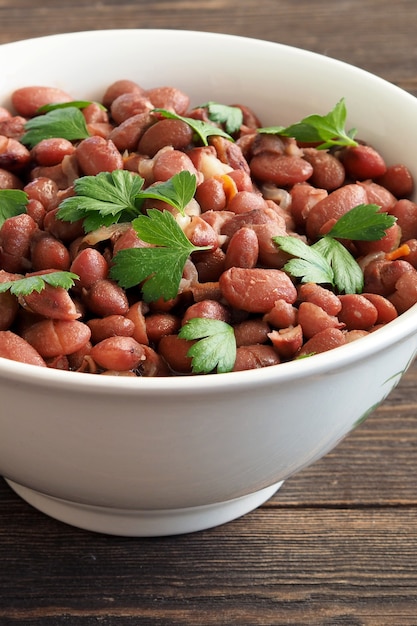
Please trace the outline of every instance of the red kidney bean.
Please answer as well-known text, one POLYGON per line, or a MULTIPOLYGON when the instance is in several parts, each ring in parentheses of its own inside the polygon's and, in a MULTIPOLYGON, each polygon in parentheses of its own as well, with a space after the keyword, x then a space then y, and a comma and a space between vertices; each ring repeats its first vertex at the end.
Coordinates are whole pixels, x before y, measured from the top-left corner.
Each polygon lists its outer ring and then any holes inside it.
POLYGON ((386 298, 378 294, 362 293, 362 297, 370 301, 377 311, 377 318, 374 325, 385 324, 391 321, 396 318, 398 314, 393 304, 386 298))
POLYGON ((80 167, 84 175, 89 175, 93 176, 101 172, 111 172, 118 169, 123 169, 123 160, 122 156, 112 141, 103 139, 102 137, 90 137, 81 141, 78 145, 75 153, 80 167))
POLYGON ((102 254, 97 250, 93 248, 86 248, 81 250, 74 259, 70 267, 70 271, 78 275, 77 286, 88 289, 90 287, 98 280, 107 278, 108 272, 108 263, 102 254))
POLYGON ((6 169, 0 168, 0 189, 23 189, 23 184, 19 177, 6 169))
POLYGON ((138 151, 143 154, 153 157, 158 151, 167 146, 171 146, 175 149, 181 150, 187 147, 192 142, 193 132, 190 126, 181 120, 169 119, 163 119, 155 123, 146 129, 139 141, 138 146, 138 151))
POLYGON ((28 149, 16 139, 3 136, 0 136, 0 168, 6 169, 14 173, 19 173, 29 164, 31 156, 28 149))
POLYGON ((366 265, 363 271, 364 275, 364 292, 374 293, 385 296, 388 296, 394 292, 396 283, 403 274, 414 271, 414 268, 407 261, 401 260, 390 261, 382 259, 378 259, 366 265))
POLYGON ((139 141, 146 130, 154 121, 152 117, 149 113, 142 113, 130 117, 122 123, 114 128, 113 128, 108 137, 108 139, 112 141, 119 151, 122 152, 126 150, 133 151, 137 148, 139 141))
POLYGON ((75 150, 73 143, 66 139, 60 138, 50 138, 41 140, 31 151, 32 159, 38 164, 42 166, 51 166, 56 165, 62 162, 64 156, 73 154, 75 150))
POLYGON ((49 178, 45 177, 38 177, 25 185, 24 190, 27 194, 29 199, 37 200, 42 203, 46 211, 56 207, 58 188, 55 182, 49 178))
POLYGON ((188 171, 192 174, 198 176, 198 173, 189 157, 183 152, 175 149, 165 148, 156 154, 153 163, 152 174, 154 180, 160 182, 165 181, 181 171, 188 171))
POLYGON ((138 369, 139 375, 147 377, 156 377, 169 376, 170 372, 169 368, 165 361, 162 358, 154 349, 149 346, 143 346, 145 359, 141 361, 137 369, 138 369))
POLYGON ((256 266, 259 253, 259 244, 257 234, 252 228, 242 227, 234 233, 228 245, 225 258, 225 269, 229 269, 233 267, 252 268, 256 266))
POLYGON ((397 223, 401 230, 401 241, 403 242, 408 240, 417 238, 417 203, 414 202, 408 199, 401 199, 393 205, 393 208, 388 212, 392 215, 397 218, 397 223))
POLYGON ((403 164, 395 164, 387 167, 385 173, 375 179, 375 182, 384 187, 394 195, 398 199, 407 198, 412 194, 414 187, 414 182, 410 170, 403 164))
POLYGON ((276 353, 283 359, 288 360, 294 358, 301 348, 303 344, 303 338, 304 340, 302 329, 300 325, 290 326, 287 328, 283 328, 279 330, 274 330, 267 335, 273 346, 276 353))
POLYGON ((338 317, 329 314, 318 305, 308 301, 300 302, 298 309, 298 323, 301 327, 305 338, 309 339, 318 333, 328 328, 336 328, 341 329, 345 327, 345 324, 338 317))
POLYGON ((5 220, 0 230, 0 245, 4 252, 16 257, 28 257, 30 250, 30 244, 33 233, 37 230, 37 225, 33 219, 28 215, 23 213, 19 215, 11 217, 5 220))
POLYGON ((181 321, 179 317, 170 313, 159 313, 151 313, 145 317, 146 333, 150 343, 157 345, 162 337, 166 335, 173 335, 177 333, 181 327, 181 321))
POLYGON ((387 169, 386 164, 382 156, 372 147, 368 145, 360 145, 353 147, 347 147, 340 152, 340 158, 349 177, 355 181, 370 179, 383 175, 387 169))
POLYGON ((182 318, 182 326, 191 319, 196 318, 205 318, 218 320, 226 322, 230 322, 230 311, 222 304, 215 300, 204 299, 189 306, 186 310, 182 318))
POLYGON ((0 135, 19 140, 22 138, 25 132, 25 126, 27 122, 27 119, 21 116, 13 116, 0 122, 0 135))
POLYGON ((83 299, 87 307, 95 314, 100 316, 117 315, 125 315, 129 309, 129 304, 125 291, 116 283, 109 279, 99 279, 92 284, 89 288, 84 291, 83 295, 83 299))
POLYGON ((9 330, 0 330, 0 357, 23 363, 45 367, 46 367, 46 363, 39 353, 25 339, 9 330))
POLYGON ((368 203, 372 203, 380 206, 382 212, 389 212, 395 204, 397 200, 393 195, 393 194, 383 187, 372 181, 366 180, 357 184, 363 187, 366 191, 368 203))
POLYGON ((168 110, 172 110, 179 115, 184 115, 187 111, 190 104, 190 100, 189 96, 177 88, 169 86, 162 86, 147 90, 146 95, 152 103, 155 108, 160 108, 168 110))
POLYGON ((297 356, 304 357, 328 351, 346 344, 344 332, 339 329, 330 327, 323 330, 304 343, 304 344, 297 356))
POLYGON ((349 184, 332 192, 326 197, 318 202, 310 209, 306 218, 306 228, 308 237, 314 239, 321 234, 322 230, 326 223, 332 220, 336 221, 343 215, 353 208, 359 205, 368 203, 368 197, 366 191, 362 186, 355 184, 349 184))
POLYGON ((135 326, 133 321, 121 315, 112 315, 101 318, 92 318, 86 322, 91 332, 91 340, 94 344, 98 343, 107 338, 117 336, 133 337, 135 326))
POLYGON ((79 237, 84 235, 83 222, 79 220, 75 222, 71 222, 63 221, 57 218, 57 213, 59 209, 55 208, 47 212, 45 216, 43 225, 44 229, 56 237, 56 238, 65 242, 69 242, 79 237))
POLYGON ((271 326, 276 329, 284 329, 290 326, 295 326, 297 322, 298 309, 290 303, 282 299, 278 299, 274 304, 273 308, 269 312, 264 315, 263 319, 271 326))
POLYGON ((241 191, 236 193, 233 197, 227 204, 227 210, 237 214, 247 213, 248 212, 259 209, 261 210, 265 209, 266 205, 264 198, 258 193, 250 191, 241 191))
POLYGON ((395 285, 395 292, 387 297, 395 307, 399 315, 400 314, 406 311, 417 302, 417 272, 413 267, 411 271, 405 272, 400 276, 395 285))
POLYGON ((192 370, 192 359, 187 355, 190 348, 195 342, 187 340, 171 334, 172 335, 165 335, 160 338, 158 349, 159 353, 174 373, 183 374, 189 374, 192 370))
POLYGON ((250 168, 248 163, 242 152, 241 148, 238 144, 220 136, 213 136, 211 139, 211 144, 215 148, 216 154, 220 161, 225 164, 230 166, 234 170, 241 170, 250 175, 250 168))
POLYGON ((338 316, 339 320, 343 323, 348 330, 368 330, 377 323, 378 315, 378 311, 370 299, 366 298, 360 294, 347 294, 339 296, 342 306, 338 316))
MULTIPOLYGON (((194 255, 194 262, 198 276, 198 280, 201 284, 218 281, 219 277, 225 269, 225 254, 221 248, 219 247, 206 251, 207 252, 202 251, 194 255)), ((191 286, 193 289, 194 285, 191 286)))
POLYGON ((24 303, 26 308, 35 313, 44 317, 56 320, 70 321, 79 318, 80 314, 75 304, 66 290, 59 287, 53 287, 50 285, 46 284, 41 292, 34 291, 29 294, 21 297, 24 303))
POLYGON ((138 301, 131 305, 126 313, 126 318, 133 322, 133 332, 132 336, 142 345, 148 345, 149 341, 147 333, 146 320, 145 316, 149 309, 147 305, 142 301, 138 301))
MULTIPOLYGON (((10 290, 0 294, 0 330, 8 330, 11 326, 15 319, 19 310, 19 305, 17 297, 10 293, 10 290)), ((13 274, 0 270, 0 283, 7 282, 16 278, 13 274)))
POLYGON ((293 186, 290 192, 291 202, 290 211, 296 225, 304 227, 308 215, 311 209, 319 202, 328 196, 328 192, 323 189, 317 189, 307 182, 303 182, 293 186))
POLYGON ((87 325, 82 322, 75 320, 70 321, 54 319, 46 319, 35 323, 27 328, 23 333, 23 338, 34 347, 43 358, 53 358, 58 356, 70 354, 79 350, 89 341, 91 333, 87 325))
POLYGON ((313 166, 313 171, 311 176, 309 182, 316 187, 325 189, 330 192, 343 185, 345 180, 345 170, 341 161, 332 154, 323 150, 318 150, 314 148, 305 148, 303 151, 303 158, 309 162, 313 166))
POLYGON ((189 223, 182 229, 184 233, 193 245, 199 247, 209 246, 213 249, 218 247, 218 239, 215 231, 208 223, 198 216, 192 216, 189 223))
POLYGON ((97 102, 91 102, 88 106, 81 110, 87 124, 105 124, 109 123, 109 117, 107 111, 102 108, 97 102))
POLYGON ((280 270, 255 268, 251 269, 239 268, 230 268, 223 273, 219 280, 220 288, 225 299, 232 307, 246 311, 256 313, 265 313, 269 311, 273 308, 275 301, 281 298, 288 302, 293 303, 295 302, 297 295, 296 289, 288 276, 280 270))
POLYGON ((195 197, 200 206, 202 212, 213 210, 221 211, 225 209, 227 200, 226 195, 222 181, 215 177, 209 178, 201 182, 197 188, 195 197))
POLYGON ((270 333, 271 329, 268 323, 260 318, 258 319, 249 319, 235 324, 234 329, 236 344, 238 347, 243 346, 249 346, 257 344, 263 344, 267 342, 269 333, 270 333))
POLYGON ((19 115, 26 117, 31 117, 35 115, 40 107, 49 104, 53 104, 69 102, 73 100, 71 96, 61 89, 47 86, 27 86, 15 90, 12 94, 11 98, 13 107, 19 115))
POLYGON ((124 122, 131 117, 140 114, 145 114, 150 112, 154 108, 149 99, 142 94, 131 92, 129 93, 125 93, 120 95, 112 102, 110 110, 111 116, 116 124, 118 125, 124 122))
POLYGON ((46 212, 45 208, 39 200, 29 199, 26 206, 26 213, 36 222, 37 226, 41 229, 43 228, 44 219, 46 212))
POLYGON ((141 95, 145 95, 145 91, 140 85, 133 81, 128 79, 122 79, 114 82, 108 86, 102 98, 102 103, 106 108, 110 108, 113 101, 118 97, 123 94, 129 93, 133 93, 141 95))
POLYGON ((71 263, 69 251, 66 246, 52 235, 40 230, 32 239, 31 248, 31 256, 32 268, 34 271, 45 270, 52 268, 56 270, 68 271, 71 263))
POLYGON ((272 346, 266 345, 260 345, 256 344, 251 346, 242 346, 237 348, 236 360, 232 371, 240 371, 253 369, 257 369, 279 364, 280 362, 280 358, 272 346))
POLYGON ((339 298, 331 291, 315 283, 302 283, 298 289, 298 296, 301 301, 307 301, 317 305, 331 316, 337 316, 341 309, 341 303, 339 298))
POLYGON ((308 180, 311 176, 313 172, 313 166, 301 157, 297 156, 290 156, 285 154, 272 157, 269 153, 261 153, 250 160, 250 170, 253 177, 259 181, 264 182, 270 182, 279 186, 288 187, 308 180))

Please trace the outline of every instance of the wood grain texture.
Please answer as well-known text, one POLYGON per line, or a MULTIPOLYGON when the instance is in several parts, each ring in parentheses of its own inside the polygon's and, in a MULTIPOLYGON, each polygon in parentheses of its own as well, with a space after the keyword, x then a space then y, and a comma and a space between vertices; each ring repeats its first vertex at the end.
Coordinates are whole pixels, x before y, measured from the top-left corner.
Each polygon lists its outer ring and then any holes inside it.
MULTIPOLYGON (((0 626, 230 626, 316 626, 416 626, 417 620, 417 365, 413 366, 382 406, 326 457, 288 480, 269 502, 241 519, 212 530, 175 538, 137 539, 111 537, 81 531, 52 520, 25 504, 0 479, 0 626)), ((415 0, 339 0, 242 0, 114 1, 0 0, 0 43, 76 30, 123 28, 178 28, 230 33, 289 44, 341 59, 377 74, 417 95, 417 8, 415 0)))

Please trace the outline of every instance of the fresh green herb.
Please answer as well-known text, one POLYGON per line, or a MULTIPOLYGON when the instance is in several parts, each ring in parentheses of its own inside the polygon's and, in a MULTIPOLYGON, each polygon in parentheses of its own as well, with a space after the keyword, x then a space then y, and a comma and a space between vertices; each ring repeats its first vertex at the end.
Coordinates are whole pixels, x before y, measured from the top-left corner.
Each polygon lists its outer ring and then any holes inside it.
POLYGON ((260 128, 257 132, 268 134, 276 134, 295 138, 297 141, 311 143, 318 143, 317 149, 327 149, 333 146, 356 146, 358 145, 354 138, 357 132, 355 128, 346 132, 345 127, 347 115, 345 100, 342 98, 329 113, 323 116, 315 114, 303 118, 300 122, 287 127, 279 126, 260 128))
POLYGON ((202 141, 203 145, 208 145, 208 136, 221 136, 233 142, 233 138, 226 132, 214 125, 198 120, 192 118, 184 117, 170 111, 163 109, 157 108, 152 111, 158 113, 165 118, 181 120, 189 125, 197 136, 202 141))
POLYGON ((81 100, 83 101, 72 101, 68 102, 47 104, 40 107, 37 111, 38 114, 47 113, 53 110, 66 108, 73 107, 79 109, 83 109, 87 108, 90 104, 97 104, 101 110, 106 110, 105 106, 98 102, 88 101, 81 100))
POLYGON ((198 340, 188 351, 187 356, 192 357, 192 368, 194 373, 209 373, 217 369, 217 373, 224 373, 232 370, 236 359, 236 342, 233 328, 228 324, 220 320, 203 318, 193 318, 186 322, 179 332, 179 337, 189 340, 198 340))
POLYGON ((178 210, 182 215, 186 215, 184 209, 194 196, 196 190, 197 184, 196 176, 187 171, 182 171, 166 181, 156 184, 142 191, 137 195, 141 198, 145 198, 161 200, 169 204, 178 210))
POLYGON ((206 108, 210 119, 214 122, 223 124, 226 132, 232 135, 237 132, 238 132, 243 122, 243 114, 241 108, 222 104, 211 101, 201 105, 201 108, 206 108))
POLYGON ((293 276, 300 279, 304 282, 312 282, 328 284, 337 288, 340 293, 360 293, 363 288, 363 273, 357 262, 347 249, 338 239, 361 240, 372 241, 381 239, 385 235, 386 229, 394 224, 396 217, 378 212, 381 207, 372 204, 368 205, 358 205, 342 216, 336 223, 329 232, 312 245, 308 247, 302 240, 295 237, 287 236, 274 237, 273 241, 284 251, 294 257, 285 264, 284 270, 293 276))
POLYGON ((57 216, 61 220, 73 222, 84 219, 84 232, 90 232, 102 226, 107 226, 120 221, 129 221, 138 215, 140 208, 137 203, 137 198, 145 181, 140 177, 126 170, 116 170, 112 172, 102 172, 94 176, 85 176, 77 179, 74 184, 75 196, 67 198, 60 204, 57 216))
POLYGON ((395 217, 384 212, 380 212, 381 207, 375 204, 362 204, 355 207, 339 218, 337 222, 327 234, 333 238, 354 240, 371 241, 379 240, 384 237, 386 230, 394 224, 396 220, 395 217))
POLYGON ((157 300, 161 297, 168 300, 177 296, 185 264, 190 254, 196 251, 211 249, 207 246, 203 247, 196 247, 190 242, 170 212, 150 209, 146 215, 141 215, 132 221, 132 225, 142 241, 149 243, 152 247, 135 248, 122 250, 115 255, 110 273, 112 278, 116 280, 124 288, 133 287, 143 282, 142 289, 144 300, 148 302, 157 300))
POLYGON ((53 287, 60 287, 69 290, 74 284, 74 280, 79 279, 78 275, 67 271, 58 271, 48 273, 29 276, 22 278, 0 283, 0 294, 10 290, 11 293, 16 296, 24 296, 28 295, 34 291, 41 292, 47 284, 53 287))
POLYGON ((322 283, 334 285, 334 276, 333 271, 329 263, 323 255, 316 251, 314 245, 310 246, 300 239, 296 237, 288 236, 277 236, 272 239, 281 249, 294 257, 285 264, 284 269, 293 276, 299 278, 303 278, 303 282, 307 282, 322 283))
POLYGON ((46 114, 37 116, 29 120, 25 125, 25 133, 21 139, 22 143, 32 148, 43 139, 58 137, 66 139, 71 141, 84 139, 90 136, 87 127, 85 119, 81 111, 75 107, 67 107, 52 110, 46 114))
POLYGON ((28 201, 28 197, 26 193, 20 190, 10 189, 2 189, 0 192, 0 228, 6 219, 26 212, 26 206, 28 201))
POLYGON ((167 181, 155 185, 143 190, 144 179, 126 170, 116 170, 112 172, 102 172, 95 176, 87 176, 77 179, 74 184, 75 196, 67 198, 60 204, 57 215, 59 219, 72 222, 84 219, 84 232, 90 232, 102 226, 107 226, 120 222, 129 222, 140 214, 145 197, 162 200, 174 207, 183 214, 185 207, 194 195, 196 187, 196 176, 186 171, 180 172, 167 181))

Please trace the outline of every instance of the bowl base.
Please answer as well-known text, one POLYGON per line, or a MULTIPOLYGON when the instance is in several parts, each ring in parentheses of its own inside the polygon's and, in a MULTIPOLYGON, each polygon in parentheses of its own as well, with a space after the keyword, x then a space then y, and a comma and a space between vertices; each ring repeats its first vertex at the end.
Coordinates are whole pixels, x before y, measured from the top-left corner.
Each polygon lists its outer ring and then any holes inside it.
POLYGON ((226 523, 244 515, 255 509, 268 500, 281 486, 283 481, 274 484, 256 492, 229 501, 200 506, 177 509, 145 510, 131 510, 87 505, 52 497, 28 488, 6 479, 10 487, 24 500, 36 509, 57 520, 82 529, 100 533, 119 536, 142 537, 153 537, 175 535, 199 531, 214 527, 226 523))

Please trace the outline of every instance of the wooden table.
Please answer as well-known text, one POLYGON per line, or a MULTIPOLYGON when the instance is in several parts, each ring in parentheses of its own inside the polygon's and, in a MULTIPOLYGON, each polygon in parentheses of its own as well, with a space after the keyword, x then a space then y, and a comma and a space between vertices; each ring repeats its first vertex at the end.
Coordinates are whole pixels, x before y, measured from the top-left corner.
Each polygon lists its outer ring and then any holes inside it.
MULTIPOLYGON (((26 505, 0 480, 0 625, 36 626, 236 625, 240 626, 309 625, 332 626, 337 625, 408 626, 417 624, 417 490, 416 471, 417 449, 417 366, 413 367, 385 403, 361 426, 324 459, 290 479, 267 504, 243 518, 216 529, 175 538, 147 539, 116 538, 85 532, 54 521, 26 505)), ((107 0, 86 2, 82 0, 0 0, 0 43, 49 34, 79 30, 118 28, 176 28, 222 32, 266 39, 305 48, 347 61, 380 75, 417 95, 417 6, 415 0, 352 0, 340 2, 321 0, 153 0, 107 0)), ((416 129, 410 128, 410 141, 416 141, 416 129)))

